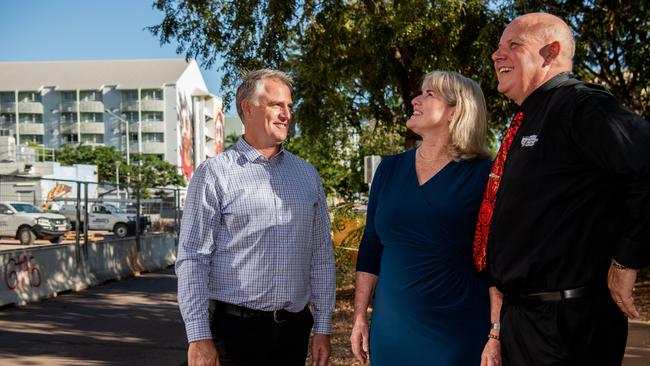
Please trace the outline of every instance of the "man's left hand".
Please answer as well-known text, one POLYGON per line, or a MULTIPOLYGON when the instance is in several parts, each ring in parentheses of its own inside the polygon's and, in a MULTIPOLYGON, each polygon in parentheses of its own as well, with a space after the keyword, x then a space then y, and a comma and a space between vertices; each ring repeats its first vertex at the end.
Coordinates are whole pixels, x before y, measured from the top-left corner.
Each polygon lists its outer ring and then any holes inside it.
POLYGON ((315 366, 326 366, 331 353, 330 336, 323 334, 314 334, 312 338, 312 347, 311 351, 312 365, 315 366))
POLYGON ((634 304, 633 291, 637 276, 637 270, 633 269, 618 269, 613 265, 609 267, 608 278, 608 286, 612 297, 614 301, 621 310, 628 318, 633 319, 639 317, 639 313, 634 304))

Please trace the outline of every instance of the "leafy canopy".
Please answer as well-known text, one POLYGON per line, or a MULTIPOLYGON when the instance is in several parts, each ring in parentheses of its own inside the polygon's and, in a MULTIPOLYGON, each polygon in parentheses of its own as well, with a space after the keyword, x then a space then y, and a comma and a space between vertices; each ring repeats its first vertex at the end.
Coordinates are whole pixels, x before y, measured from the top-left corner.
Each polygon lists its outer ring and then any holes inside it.
POLYGON ((595 0, 508 0, 504 1, 460 0, 436 1, 414 0, 280 0, 156 0, 153 5, 165 14, 161 23, 147 28, 165 44, 175 39, 179 45, 177 51, 210 67, 223 60, 218 68, 224 72, 225 105, 229 105, 242 71, 266 67, 275 68, 290 72, 296 80, 294 121, 301 133, 288 142, 290 149, 314 164, 319 170, 329 190, 345 196, 365 190, 362 182, 362 155, 385 155, 413 145, 415 137, 402 126, 412 112, 411 100, 419 93, 421 79, 427 72, 437 69, 454 70, 474 79, 481 85, 488 105, 490 138, 494 145, 517 106, 497 93, 495 76, 490 57, 506 24, 517 15, 533 11, 547 11, 566 19, 578 35, 574 70, 580 79, 605 84, 624 105, 649 119, 650 65, 646 60, 650 50, 650 7, 645 0, 617 1, 595 0))
POLYGON ((117 168, 119 164, 119 179, 121 185, 138 183, 137 179, 140 178, 140 186, 148 187, 185 186, 185 181, 178 172, 178 168, 170 163, 163 160, 156 156, 140 154, 132 154, 131 159, 131 165, 127 164, 122 154, 113 147, 103 146, 91 146, 82 144, 77 146, 64 145, 61 149, 56 152, 56 158, 62 165, 85 164, 95 164, 98 168, 98 182, 116 183, 117 168))

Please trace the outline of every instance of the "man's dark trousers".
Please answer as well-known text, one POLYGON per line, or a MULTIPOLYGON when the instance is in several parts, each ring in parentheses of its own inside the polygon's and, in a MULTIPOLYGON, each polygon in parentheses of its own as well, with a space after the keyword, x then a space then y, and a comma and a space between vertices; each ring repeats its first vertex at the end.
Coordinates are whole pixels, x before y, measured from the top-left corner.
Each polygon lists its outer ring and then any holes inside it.
POLYGON ((510 301, 505 296, 501 312, 501 343, 503 366, 581 366, 585 365, 620 366, 624 355, 627 336, 627 320, 606 291, 586 297, 549 302, 525 303, 510 301))
POLYGON ((261 365, 296 366, 304 366, 308 349, 309 338, 313 324, 313 316, 307 307, 299 313, 277 318, 270 316, 240 316, 224 311, 217 305, 212 311, 211 330, 221 366, 257 366, 261 365))

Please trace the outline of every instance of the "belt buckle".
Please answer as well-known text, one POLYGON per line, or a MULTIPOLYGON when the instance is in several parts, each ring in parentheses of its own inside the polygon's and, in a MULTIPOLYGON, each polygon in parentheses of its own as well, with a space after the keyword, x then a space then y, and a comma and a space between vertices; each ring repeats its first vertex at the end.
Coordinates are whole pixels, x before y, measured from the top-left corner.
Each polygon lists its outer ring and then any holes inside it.
POLYGON ((287 320, 286 318, 282 318, 282 314, 284 311, 284 309, 279 309, 281 310, 277 310, 273 311, 273 318, 274 322, 278 324, 281 323, 285 322, 287 320))

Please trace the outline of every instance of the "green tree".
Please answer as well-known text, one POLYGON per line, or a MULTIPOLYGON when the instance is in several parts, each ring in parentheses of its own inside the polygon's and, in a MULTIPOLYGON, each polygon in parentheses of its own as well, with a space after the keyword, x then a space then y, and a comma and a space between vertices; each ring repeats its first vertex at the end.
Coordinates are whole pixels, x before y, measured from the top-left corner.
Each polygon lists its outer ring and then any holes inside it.
POLYGON ((56 158, 62 165, 83 164, 93 164, 98 166, 98 182, 116 183, 116 166, 119 161, 120 177, 120 185, 135 184, 141 176, 141 187, 162 187, 172 185, 185 186, 185 181, 178 172, 177 167, 163 160, 156 156, 135 154, 131 155, 131 165, 127 165, 122 154, 113 147, 99 146, 82 145, 74 146, 65 145, 55 153, 56 158), (137 163, 141 160, 141 166, 137 163))
POLYGON ((131 158, 133 171, 132 178, 132 182, 139 180, 141 187, 156 187, 179 186, 186 186, 184 178, 178 172, 178 168, 170 163, 161 159, 158 156, 142 154, 134 154, 131 158))
MULTIPOLYGON (((507 114, 509 106, 502 98, 496 98, 495 77, 488 56, 496 44, 504 21, 499 14, 490 11, 487 2, 478 0, 454 0, 434 2, 422 0, 366 1, 337 0, 324 2, 310 0, 296 1, 156 0, 154 6, 165 13, 162 23, 148 28, 165 43, 175 40, 179 42, 178 52, 197 59, 209 68, 222 56, 225 62, 220 68, 226 73, 222 81, 227 105, 232 97, 232 91, 238 82, 240 71, 264 67, 273 67, 291 72, 296 78, 295 99, 296 103, 295 120, 304 136, 321 136, 351 127, 359 129, 364 121, 375 121, 379 124, 403 124, 412 112, 411 99, 419 93, 421 79, 425 73, 434 69, 456 70, 482 83, 493 113, 497 116, 507 114)), ((497 129, 502 125, 501 119, 493 119, 493 127, 497 129)), ((408 136, 406 146, 412 145, 414 136, 408 136)))
POLYGON ((351 199, 358 193, 367 192, 367 186, 363 181, 364 155, 377 155, 384 156, 397 153, 403 150, 402 145, 405 127, 401 125, 384 125, 373 123, 364 123, 358 129, 350 127, 344 129, 330 130, 327 134, 320 136, 301 134, 303 135, 290 137, 285 145, 287 149, 305 159, 314 165, 319 172, 327 193, 351 199))
MULTIPOLYGON (((165 44, 175 39, 179 44, 178 51, 210 68, 221 56, 226 105, 228 105, 242 70, 271 67, 289 71, 296 79, 294 120, 302 134, 291 141, 291 148, 319 168, 329 189, 347 195, 361 180, 360 157, 368 151, 365 138, 356 143, 353 136, 362 136, 364 128, 373 127, 370 131, 381 131, 382 125, 403 134, 400 145, 413 146, 414 136, 390 126, 402 126, 412 111, 411 100, 419 91, 422 76, 428 71, 442 69, 458 71, 480 82, 488 103, 491 142, 495 141, 517 106, 497 93, 495 75, 490 57, 506 24, 518 14, 543 9, 567 19, 578 35, 575 70, 580 78, 605 84, 624 104, 649 119, 650 65, 645 59, 650 52, 650 6, 643 0, 550 0, 463 1, 387 0, 278 1, 262 0, 156 0, 154 6, 165 14, 162 23, 148 28, 165 44), (352 155, 350 149, 364 150, 352 155)), ((378 142, 386 136, 377 136, 378 142)))
POLYGON ((435 69, 456 70, 480 82, 486 94, 492 116, 492 137, 501 129, 513 106, 497 94, 495 77, 489 57, 496 44, 506 18, 491 11, 485 1, 475 0, 465 1, 455 0, 435 2, 422 0, 366 1, 337 0, 324 2, 296 1, 157 0, 154 6, 165 13, 162 23, 148 28, 165 43, 175 40, 179 43, 178 52, 197 59, 206 67, 211 67, 221 56, 225 62, 220 68, 225 74, 222 83, 226 92, 225 99, 228 106, 242 70, 271 67, 289 71, 296 79, 294 120, 301 134, 288 141, 288 149, 297 153, 317 167, 329 192, 345 196, 365 190, 362 172, 364 154, 385 155, 413 145, 415 137, 403 127, 412 110, 411 99, 419 93, 423 75, 435 69))
POLYGON ((235 132, 231 132, 231 133, 224 137, 224 148, 227 148, 236 144, 240 136, 239 134, 235 132))
POLYGON ((574 71, 580 79, 602 84, 607 87, 620 102, 646 119, 650 121, 650 64, 647 59, 650 54, 650 4, 645 0, 588 0, 584 1, 568 0, 528 0, 524 1, 518 0, 505 6, 519 14, 534 11, 545 11, 559 16, 567 21, 576 34, 576 50, 574 71))
POLYGON ((62 165, 85 164, 95 164, 98 168, 98 182, 115 182, 116 167, 115 164, 116 161, 122 161, 120 167, 121 171, 126 166, 120 152, 116 151, 114 147, 79 145, 74 147, 65 145, 55 153, 56 158, 62 165))

